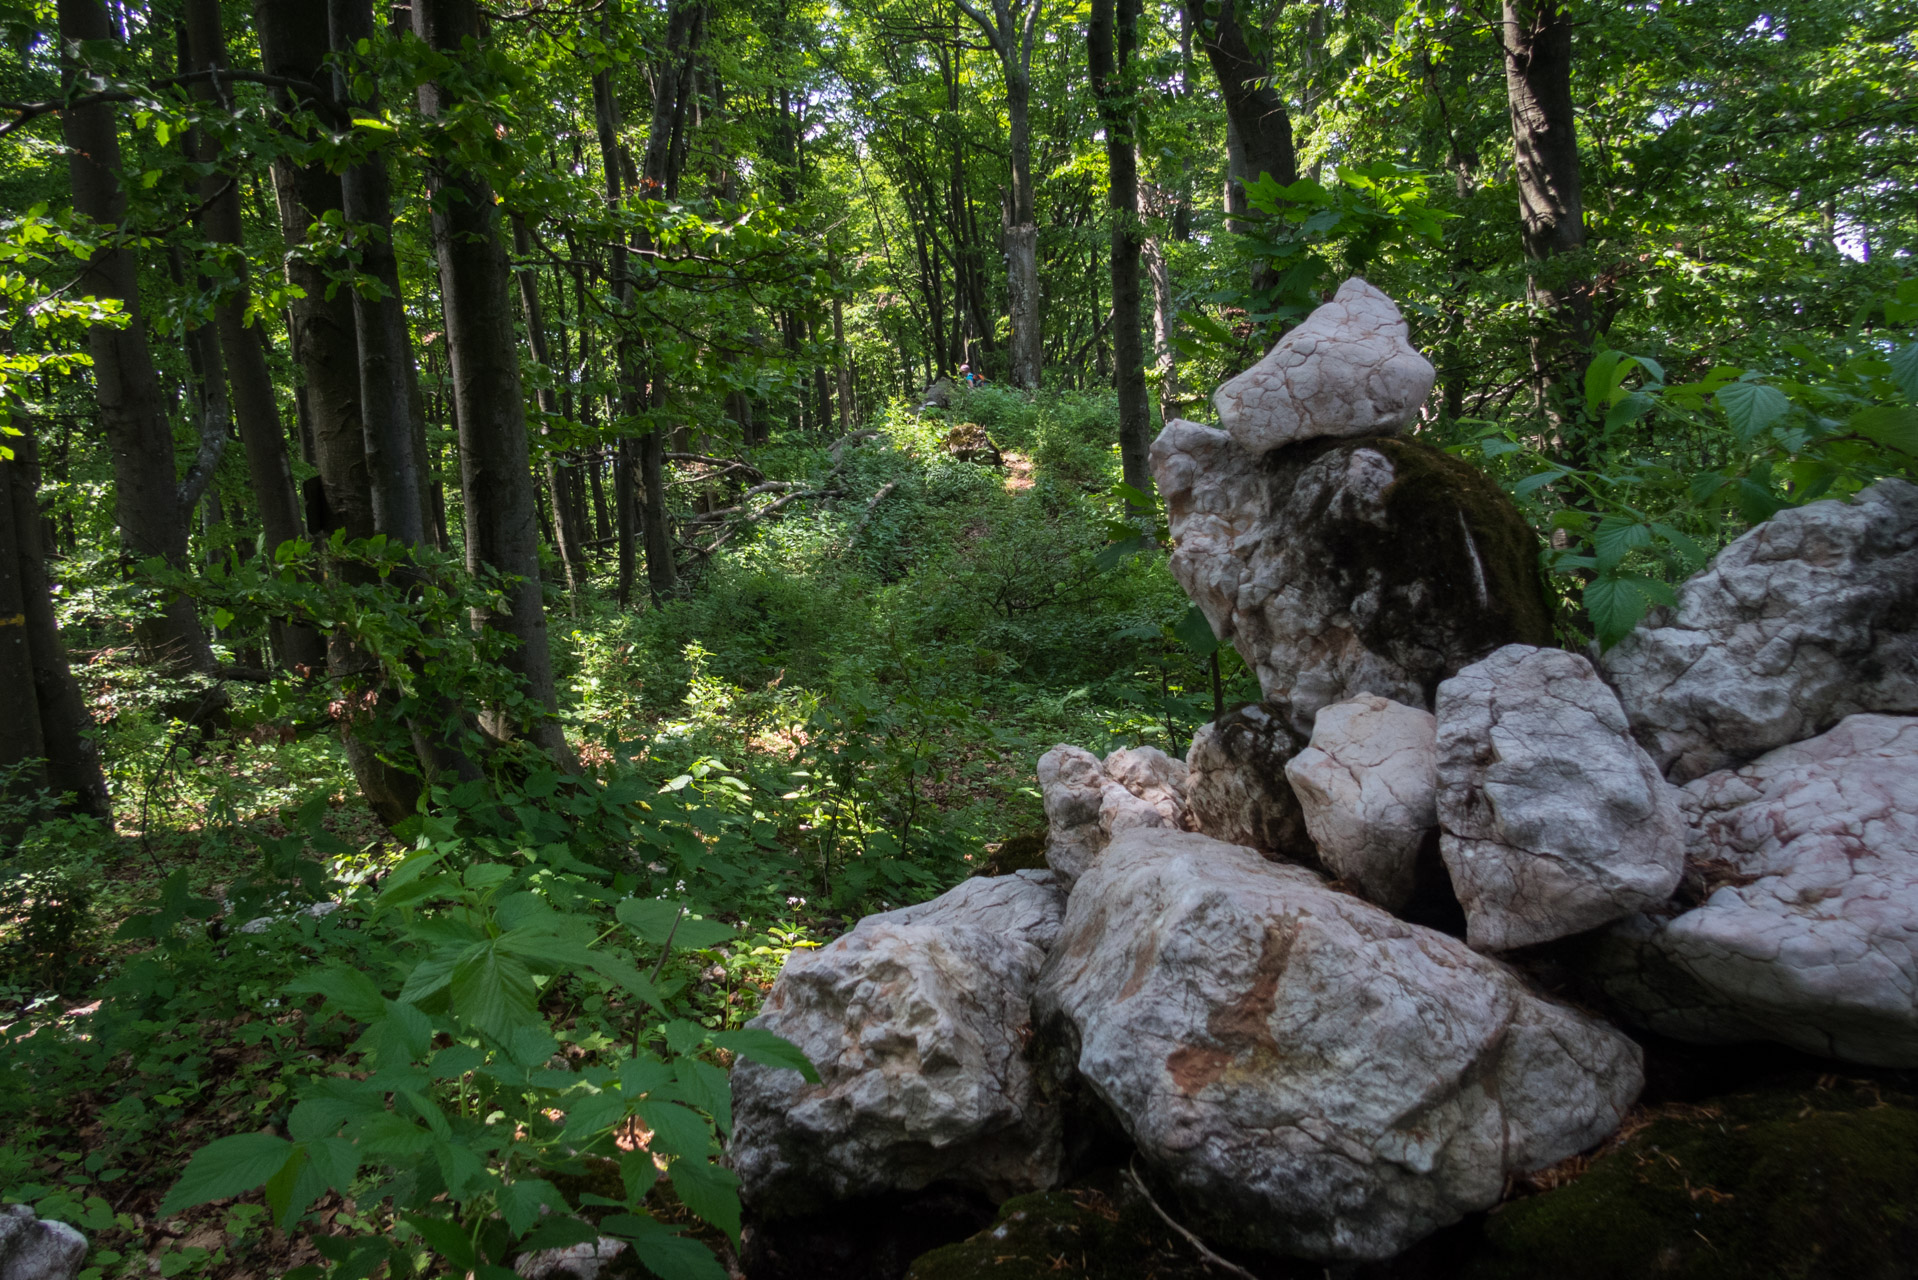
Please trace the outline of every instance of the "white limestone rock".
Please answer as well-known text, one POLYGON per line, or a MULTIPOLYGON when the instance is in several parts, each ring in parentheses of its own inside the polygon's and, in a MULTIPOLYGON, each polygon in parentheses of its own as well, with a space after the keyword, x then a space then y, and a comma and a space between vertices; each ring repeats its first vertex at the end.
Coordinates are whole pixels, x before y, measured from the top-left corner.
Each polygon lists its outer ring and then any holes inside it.
POLYGON ((1887 478, 1859 494, 1854 502, 1822 501, 1782 512, 1737 539, 1680 589, 1678 610, 1661 610, 1603 656, 1603 664, 1640 738, 1672 781, 1682 783, 1822 732, 1856 711, 1918 713, 1918 485, 1887 478))
POLYGON ((1439 688, 1437 719, 1437 812, 1442 829, 1441 852, 1467 919, 1470 945, 1493 951, 1537 943, 1589 930, 1666 901, 1679 882, 1686 845, 1674 787, 1669 786, 1631 734, 1618 700, 1583 656, 1513 644, 1462 671, 1439 688))
POLYGON ((1196 730, 1187 754, 1187 797, 1192 829, 1222 841, 1252 847, 1264 853, 1310 862, 1318 858, 1287 772, 1288 762, 1304 747, 1305 739, 1284 719, 1283 708, 1252 704, 1234 710, 1196 730))
POLYGON ((1031 991, 1062 920, 1065 892, 1051 871, 1023 871, 1011 876, 971 879, 934 901, 862 919, 852 931, 820 949, 793 953, 754 1023, 794 1042, 816 1066, 821 1082, 809 1086, 798 1072, 742 1061, 732 1070, 735 1128, 730 1150, 745 1201, 766 1220, 797 1216, 835 1201, 951 1183, 997 1198, 1050 1187, 1060 1174, 1060 1118, 1027 1060, 1031 991))
POLYGON ((1432 713, 1369 693, 1319 710, 1309 747, 1287 762, 1285 770, 1318 854, 1327 869, 1379 906, 1397 912, 1410 901, 1416 887, 1418 858, 1431 830, 1436 827, 1436 721, 1432 713))
POLYGON ((1351 278, 1340 287, 1332 301, 1315 309, 1304 322, 1284 335, 1260 363, 1222 385, 1212 398, 1222 425, 1239 446, 1255 456, 1286 444, 1317 438, 1390 434, 1410 422, 1433 388, 1435 369, 1410 343, 1407 326, 1392 299, 1360 278, 1351 278))
POLYGON ((1549 644, 1553 629, 1537 569, 1537 539, 1506 496, 1479 470, 1426 445, 1399 439, 1312 442, 1256 459, 1217 430, 1174 419, 1151 446, 1155 478, 1166 500, 1173 544, 1168 566, 1220 638, 1231 643, 1259 677, 1265 701, 1283 707, 1294 730, 1309 736, 1318 709, 1365 691, 1426 708, 1439 681, 1506 642, 1549 644))
POLYGON ((72 1280, 78 1273, 89 1249, 87 1237, 70 1225, 55 1220, 38 1218, 31 1206, 16 1204, 0 1207, 0 1280, 72 1280))
POLYGON ((1652 1030, 1698 1042, 1768 1040, 1848 1061, 1892 1067, 1918 1067, 1918 718, 1857 713, 1819 737, 1775 750, 1740 768, 1708 774, 1683 788, 1682 805, 1690 830, 1685 896, 1697 904, 1688 910, 1641 914, 1606 931, 1593 967, 1607 993, 1652 1030))
POLYGON ((1642 1085, 1641 1054, 1632 1042, 1607 1026, 1531 994, 1511 970, 1442 934, 1404 923, 1354 896, 1330 889, 1312 873, 1197 834, 1144 829, 1119 836, 1077 886, 1033 1004, 1039 1026, 1113 1112, 1163 1182, 1175 1190, 1181 1218, 1209 1240, 1324 1260, 1389 1257, 1436 1229, 1497 1201, 1509 1175, 1549 1165, 1597 1142, 1614 1129, 1642 1085))
POLYGON ((1060 743, 1039 759, 1037 771, 1048 819, 1047 862, 1069 885, 1091 865, 1115 833, 1142 827, 1186 828, 1190 821, 1186 805, 1187 765, 1150 746, 1114 750, 1104 761, 1081 748, 1060 743))

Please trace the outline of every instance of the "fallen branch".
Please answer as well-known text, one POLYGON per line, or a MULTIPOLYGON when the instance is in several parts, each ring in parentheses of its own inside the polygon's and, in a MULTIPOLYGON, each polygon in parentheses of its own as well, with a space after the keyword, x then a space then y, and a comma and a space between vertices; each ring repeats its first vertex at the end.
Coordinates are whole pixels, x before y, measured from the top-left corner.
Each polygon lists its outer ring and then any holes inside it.
POLYGON ((877 491, 867 504, 863 514, 841 549, 841 553, 850 549, 860 536, 873 517, 879 504, 896 489, 898 481, 889 481, 877 491))
POLYGON ((1137 1173, 1135 1162, 1126 1169, 1127 1174, 1141 1195, 1161 1219, 1200 1254, 1203 1262, 1241 1280, 1258 1280, 1253 1274, 1219 1255, 1202 1241, 1198 1236, 1176 1221, 1154 1199, 1137 1173))
POLYGON ((756 513, 750 513, 736 523, 712 543, 703 547, 694 547, 695 551, 703 557, 709 557, 740 531, 771 516, 789 503, 816 498, 841 496, 839 490, 828 489, 787 494, 756 513))
POLYGON ((744 461, 694 453, 667 452, 662 455, 667 461, 705 463, 720 466, 727 469, 742 469, 763 477, 757 468, 744 461))

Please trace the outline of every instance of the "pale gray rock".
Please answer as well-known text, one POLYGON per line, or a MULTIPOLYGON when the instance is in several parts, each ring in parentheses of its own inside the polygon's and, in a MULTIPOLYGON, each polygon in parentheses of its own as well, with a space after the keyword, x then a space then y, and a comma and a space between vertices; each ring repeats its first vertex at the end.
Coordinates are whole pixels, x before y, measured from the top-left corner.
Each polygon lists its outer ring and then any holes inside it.
POLYGON ((1407 326, 1392 299, 1360 278, 1349 279, 1339 288, 1333 300, 1315 309, 1302 323, 1285 334, 1261 362, 1219 387, 1212 400, 1223 426, 1238 445, 1255 456, 1283 445, 1315 438, 1389 434, 1408 424, 1431 392, 1435 368, 1410 344, 1407 326))
POLYGON ((1430 712, 1367 693, 1319 710, 1309 747, 1287 762, 1284 770, 1301 807, 1304 822, 1324 866, 1372 902, 1394 912, 1405 907, 1416 889, 1419 854, 1436 822, 1436 720, 1430 712))
POLYGON ((1694 780, 1683 789, 1682 806, 1691 831, 1684 896, 1693 908, 1641 914, 1608 930, 1597 945, 1593 970, 1611 997, 1652 1030, 1693 1042, 1772 1040, 1818 1054, 1879 1066, 1918 1067, 1918 718, 1858 713, 1819 737, 1770 752, 1750 764, 1694 780))
POLYGON ((1615 1128, 1642 1085, 1642 1056, 1633 1042, 1599 1022, 1531 994, 1510 969, 1442 934, 1403 922, 1354 896, 1329 889, 1312 872, 1195 834, 1153 829, 1119 836, 1076 888, 1033 1005, 1042 1031, 1111 1109, 1160 1180, 1176 1192, 1181 1218, 1209 1240, 1327 1260, 1389 1257, 1436 1229, 1498 1201, 1508 1176, 1554 1163, 1599 1141, 1615 1128))
POLYGON ((0 1207, 0 1280, 74 1280, 88 1252, 88 1242, 85 1236, 70 1225, 54 1220, 38 1218, 30 1206, 17 1204, 0 1207))
POLYGON ((1048 820, 1046 862, 1070 884, 1087 869, 1117 832, 1143 827, 1183 829, 1190 824, 1184 795, 1188 767, 1150 746, 1115 750, 1103 761, 1081 748, 1060 743, 1039 759, 1037 771, 1048 820))
POLYGON ((1887 478, 1848 501, 1824 500, 1781 512, 1725 547, 1710 567, 1680 588, 1678 610, 1661 609, 1602 658, 1637 733, 1672 781, 1682 783, 1821 732, 1855 712, 1918 713, 1918 485, 1887 478))
POLYGON ((1550 643, 1552 626, 1538 572, 1536 538, 1507 497, 1477 468, 1423 444, 1397 439, 1310 442, 1255 459, 1219 431, 1174 419, 1151 447, 1155 476, 1167 503, 1173 546, 1168 566, 1221 639, 1231 642, 1259 678, 1266 702, 1283 706, 1294 729, 1308 736, 1320 707, 1366 692, 1428 709, 1438 682, 1505 643, 1550 643))
POLYGON ((1060 1117, 1026 1059, 1031 991, 1062 920, 1065 890, 1051 871, 1023 871, 1011 876, 971 879, 932 902, 864 918, 852 931, 823 948, 793 953, 753 1023, 793 1041, 817 1067, 821 1082, 809 1086, 797 1072, 742 1061, 732 1070, 735 1128, 730 1150, 745 1201, 766 1219, 799 1215, 834 1201, 951 1183, 997 1198, 1048 1187, 1058 1179, 1061 1157, 1060 1117))
POLYGON ((521 1256, 515 1264, 514 1272, 525 1280, 596 1280, 628 1247, 625 1241, 613 1237, 601 1236, 595 1242, 535 1251, 521 1256))
POLYGON ((1468 921, 1468 940, 1476 948, 1499 951, 1584 932, 1666 901, 1678 886, 1686 842, 1676 794, 1632 736, 1618 700, 1583 656, 1513 644, 1440 685, 1437 715, 1437 811, 1442 830, 1441 853, 1468 921))
POLYGON ((1289 762, 1306 741, 1284 718, 1284 708, 1249 703, 1196 730, 1187 754, 1188 779, 1186 797, 1191 817, 1189 828, 1228 843, 1247 845, 1269 854, 1310 861, 1317 858, 1296 796, 1285 772, 1289 762))

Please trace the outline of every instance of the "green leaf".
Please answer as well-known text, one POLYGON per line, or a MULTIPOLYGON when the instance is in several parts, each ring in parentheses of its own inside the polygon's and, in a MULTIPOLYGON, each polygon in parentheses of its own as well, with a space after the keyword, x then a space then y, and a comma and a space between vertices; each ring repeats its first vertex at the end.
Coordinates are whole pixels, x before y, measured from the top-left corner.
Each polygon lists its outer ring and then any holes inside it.
POLYGON ((762 1028, 747 1027, 713 1034, 709 1040, 717 1047, 768 1066, 799 1071, 808 1083, 819 1083, 819 1076, 813 1065, 796 1045, 762 1028))
POLYGON ((705 1221, 725 1231, 734 1243, 738 1245, 741 1220, 738 1175, 702 1159, 680 1159, 672 1162, 668 1172, 674 1189, 685 1206, 705 1221))
POLYGON ((632 1103, 633 1109, 652 1132, 651 1148, 669 1156, 703 1160, 713 1148, 713 1138, 708 1121, 690 1109, 677 1103, 648 1097, 632 1103))
POLYGON ((1175 636, 1199 657, 1207 657, 1220 647, 1220 642, 1214 635, 1211 627, 1203 612, 1196 605, 1189 608, 1173 629, 1175 636))
POLYGON ((287 983, 286 991, 298 994, 319 994, 356 1021, 370 1023, 386 1014, 386 999, 376 984, 365 974, 357 970, 334 966, 287 983))
POLYGON ((1554 468, 1525 478, 1514 485, 1514 495, 1520 497, 1525 497, 1569 474, 1567 470, 1560 468, 1554 468))
POLYGON ((1677 602, 1671 588, 1665 583, 1636 574, 1606 574, 1593 579, 1584 590, 1583 599, 1601 648, 1608 649, 1631 632, 1653 604, 1671 605, 1677 602))
POLYGON ((569 1208, 563 1196, 550 1182, 539 1179, 522 1179, 509 1182, 500 1190, 498 1202, 501 1214, 516 1235, 522 1235, 539 1221, 541 1208, 545 1208, 556 1215, 568 1213, 569 1208))
POLYGON ((1918 341, 1896 349, 1891 355, 1889 361, 1893 379, 1909 400, 1918 403, 1918 341))
POLYGON ((471 1240, 458 1223, 447 1219, 418 1214, 407 1214, 401 1219, 414 1229, 432 1250, 447 1260, 457 1272, 472 1271, 478 1260, 471 1240))
POLYGON ((531 972, 519 961, 501 953, 495 942, 475 947, 454 966, 449 982, 453 1014, 494 1038, 501 1041, 515 1028, 535 1021, 536 992, 531 972))
POLYGON ((206 1202, 237 1195, 258 1188, 300 1156, 297 1147, 286 1139, 267 1133, 245 1133, 218 1139, 195 1152, 178 1181, 171 1187, 156 1214, 161 1219, 206 1202))
POLYGON ((704 1245, 674 1233, 654 1219, 633 1214, 617 1214, 605 1218, 600 1224, 601 1231, 629 1241, 639 1261, 660 1280, 726 1280, 727 1273, 704 1245))
POLYGON ((1740 443, 1747 444, 1760 432, 1787 414, 1791 408, 1790 400, 1778 389, 1757 382, 1739 381, 1722 386, 1715 394, 1714 399, 1724 412, 1740 443))
POLYGON ((1918 455, 1918 409, 1904 406, 1880 405, 1865 408, 1854 414, 1847 422, 1848 430, 1889 448, 1913 455, 1918 455))
POLYGON ((1600 521, 1592 536, 1593 547, 1601 569, 1610 570, 1622 562, 1631 551, 1648 547, 1653 541, 1652 529, 1632 517, 1609 515, 1600 521))

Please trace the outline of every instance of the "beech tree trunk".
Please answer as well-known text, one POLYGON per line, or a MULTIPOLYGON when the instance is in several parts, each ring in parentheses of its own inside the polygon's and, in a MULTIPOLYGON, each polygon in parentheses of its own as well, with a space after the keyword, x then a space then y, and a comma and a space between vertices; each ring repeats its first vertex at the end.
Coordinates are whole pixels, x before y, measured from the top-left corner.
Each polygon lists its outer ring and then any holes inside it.
POLYGON ((1148 236, 1143 243, 1143 262, 1153 290, 1153 310, 1152 321, 1154 360, 1159 376, 1160 415, 1162 423, 1178 415, 1181 399, 1176 360, 1177 354, 1172 342, 1175 326, 1169 266, 1162 243, 1148 236))
POLYGON ((1149 468, 1150 420, 1143 361, 1140 272, 1144 231, 1139 217, 1138 176, 1131 95, 1136 59, 1139 0, 1093 0, 1088 36, 1093 87, 1105 133, 1109 170, 1109 206, 1112 219, 1110 261, 1113 303, 1114 377, 1119 399, 1119 440, 1124 483, 1141 493, 1150 493, 1153 486, 1149 468))
MULTIPOLYGON (((1231 132, 1238 145, 1244 183, 1256 183, 1263 174, 1284 186, 1297 181, 1296 156, 1289 115, 1282 96, 1267 83, 1272 71, 1253 54, 1235 9, 1235 0, 1219 0, 1216 14, 1207 13, 1211 0, 1184 0, 1186 9, 1218 81, 1231 132)), ((1228 195, 1228 211, 1233 209, 1235 201, 1228 195)))
POLYGON ((0 461, 0 723, 9 726, 0 736, 0 770, 34 761, 15 781, 15 792, 23 799, 46 787, 63 810, 91 815, 111 825, 112 811, 93 736, 94 725, 70 669, 55 617, 46 567, 43 522, 39 515, 37 441, 30 427, 23 435, 7 438, 15 457, 0 461))
MULTIPOLYGON (((88 337, 97 405, 112 459, 116 518, 127 554, 139 560, 156 556, 185 569, 191 502, 181 502, 172 437, 144 322, 133 253, 109 242, 93 252, 81 274, 76 292, 120 302, 126 324, 91 326, 88 337)), ((97 223, 118 228, 125 218, 126 198, 120 184, 122 161, 114 105, 95 101, 61 112, 75 212, 97 223)), ((175 674, 215 672, 215 658, 190 600, 176 595, 163 603, 158 614, 136 625, 136 637, 148 658, 175 674)), ((59 0, 60 40, 105 42, 118 39, 101 0, 59 0)), ((185 714, 195 723, 222 722, 229 699, 216 685, 197 697, 185 714)), ((69 84, 77 69, 68 64, 62 71, 69 84)))
MULTIPOLYGON (((555 540, 570 591, 576 592, 586 578, 573 501, 563 478, 565 468, 556 465, 557 450, 550 442, 542 450, 542 466, 551 499, 555 540)), ((536 269, 528 263, 516 272, 530 355, 536 363, 552 370, 536 269)), ((550 384, 536 388, 536 399, 543 414, 556 420, 560 411, 557 392, 550 384)), ((515 250, 522 258, 530 257, 532 250, 531 235, 523 219, 515 215, 513 222, 515 250)), ((551 428, 543 423, 540 429, 541 437, 550 437, 551 428)))
MULTIPOLYGON (((433 224, 458 414, 467 562, 474 571, 488 566, 511 578, 507 611, 480 620, 509 634, 518 642, 505 661, 525 682, 532 718, 509 724, 502 709, 492 709, 490 728, 501 737, 522 731, 562 767, 578 768, 557 717, 557 696, 548 645, 538 558, 539 535, 508 282, 509 269, 492 188, 480 174, 441 162, 434 171, 433 224)), ((463 61, 463 41, 480 39, 479 13, 472 0, 416 0, 413 12, 416 33, 434 50, 463 61)), ((420 88, 421 107, 428 116, 439 116, 453 101, 448 88, 431 81, 420 88)))
POLYGON ((1540 411, 1555 423, 1562 422, 1589 357, 1593 338, 1592 284, 1581 252, 1586 244, 1574 104, 1572 94, 1572 26, 1554 0, 1505 0, 1501 29, 1520 204, 1522 244, 1529 265, 1527 293, 1534 320, 1531 347, 1534 389, 1540 411))
MULTIPOLYGON (((216 169, 201 180, 201 231, 207 240, 226 249, 217 273, 229 280, 215 309, 215 323, 231 394, 230 403, 247 462, 251 493, 258 508, 268 562, 281 544, 303 538, 304 531, 278 403, 264 349, 257 334, 249 332, 245 317, 251 303, 250 270, 244 244, 237 171, 216 169)), ((185 21, 191 70, 226 69, 228 58, 219 0, 186 0, 185 21)), ((276 623, 272 628, 275 647, 287 667, 317 669, 324 663, 324 643, 313 627, 276 623)), ((194 85, 195 97, 227 106, 227 95, 217 80, 194 85)), ((218 162, 217 150, 203 144, 199 158, 202 162, 218 162)))

